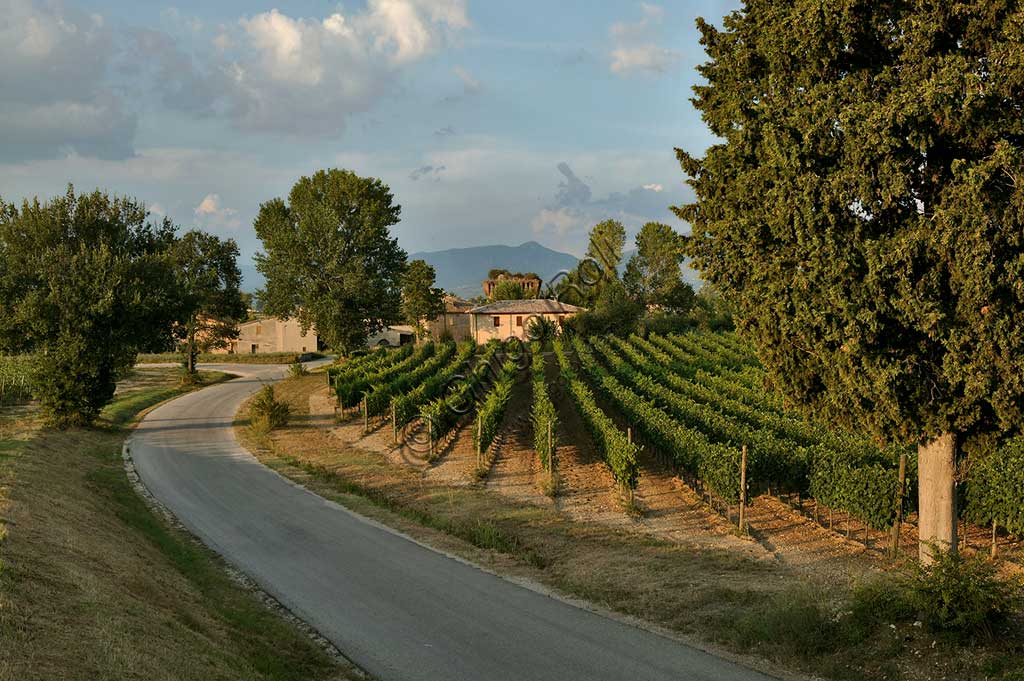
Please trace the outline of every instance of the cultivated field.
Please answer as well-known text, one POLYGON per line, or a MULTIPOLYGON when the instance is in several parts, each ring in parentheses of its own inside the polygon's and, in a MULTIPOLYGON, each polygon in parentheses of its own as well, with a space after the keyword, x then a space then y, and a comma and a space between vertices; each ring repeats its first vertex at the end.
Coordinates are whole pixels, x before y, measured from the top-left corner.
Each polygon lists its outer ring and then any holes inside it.
MULTIPOLYGON (((481 347, 443 343, 379 350, 311 376, 287 380, 277 390, 295 415, 292 425, 264 436, 241 431, 266 463, 333 498, 485 564, 728 648, 832 677, 926 679, 944 673, 967 678, 1012 678, 1014 654, 996 642, 967 654, 924 633, 897 608, 899 588, 888 580, 908 570, 916 555, 914 450, 906 448, 881 449, 869 441, 801 418, 764 387, 763 374, 750 350, 732 334, 688 334, 671 336, 566 338, 522 354, 494 343, 481 347), (899 555, 892 557, 893 527, 901 513, 899 555), (745 503, 746 533, 737 526, 741 494, 745 503), (744 445, 747 451, 745 496, 741 486, 744 445), (900 458, 905 462, 901 495, 900 458)), ((970 550, 990 552, 993 512, 1001 564, 1007 573, 1019 575, 1020 529, 1001 485, 1020 485, 1021 467, 992 471, 978 464, 987 477, 968 478, 964 520, 979 519, 964 534, 970 550)))

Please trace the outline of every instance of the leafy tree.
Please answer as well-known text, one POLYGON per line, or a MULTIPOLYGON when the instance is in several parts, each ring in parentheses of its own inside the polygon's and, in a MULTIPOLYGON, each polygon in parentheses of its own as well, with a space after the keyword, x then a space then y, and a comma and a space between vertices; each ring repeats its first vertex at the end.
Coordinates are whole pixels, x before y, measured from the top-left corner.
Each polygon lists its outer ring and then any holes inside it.
POLYGON ((615 220, 608 220, 597 224, 591 231, 586 256, 575 268, 557 281, 554 287, 555 296, 562 302, 589 308, 594 306, 604 286, 611 281, 619 281, 618 268, 622 260, 626 237, 623 225, 615 220))
POLYGON ((178 336, 183 340, 186 354, 186 368, 189 373, 195 373, 195 362, 201 346, 205 349, 221 347, 230 339, 238 336, 237 323, 246 318, 248 307, 240 290, 241 275, 237 262, 239 251, 234 239, 222 240, 213 235, 198 231, 189 231, 174 243, 171 254, 177 277, 177 298, 179 306, 178 336))
POLYGON ((517 281, 509 279, 505 279, 500 281, 493 287, 491 298, 492 301, 508 300, 521 300, 528 297, 521 283, 517 281))
POLYGON ((686 312, 693 306, 695 294, 691 286, 682 280, 681 265, 683 260, 682 247, 682 238, 667 225, 650 221, 643 226, 636 238, 637 251, 629 260, 622 279, 630 295, 646 306, 655 306, 663 310, 686 312))
POLYGON ((644 311, 644 307, 630 296, 621 281, 615 279, 604 286, 598 296, 593 309, 578 314, 571 318, 569 322, 574 330, 583 335, 595 335, 612 334, 626 337, 639 329, 639 321, 644 311))
POLYGON ((615 220, 606 220, 597 224, 591 231, 586 256, 594 260, 600 265, 607 280, 618 279, 618 269, 623 257, 623 251, 626 239, 625 229, 621 223, 615 220))
POLYGON ((297 317, 304 330, 314 326, 327 344, 340 351, 347 353, 362 347, 368 335, 401 319, 401 276, 405 268, 406 255, 388 229, 398 223, 401 208, 395 204, 389 188, 377 179, 360 177, 350 171, 331 169, 300 179, 291 190, 288 202, 276 198, 261 205, 254 227, 267 252, 256 256, 258 270, 266 277, 266 287, 259 295, 267 314, 284 317, 297 317))
POLYGON ((699 69, 707 84, 695 87, 695 105, 720 141, 701 159, 676 151, 697 198, 676 213, 694 226, 687 249, 704 275, 736 306, 737 325, 756 345, 773 383, 808 411, 894 442, 918 441, 921 558, 930 560, 929 542, 956 548, 956 458, 961 445, 986 434, 1017 430, 1024 414, 1024 102, 1024 7, 1008 0, 969 0, 953 3, 905 2, 783 3, 749 0, 718 29, 703 21, 698 22, 710 61, 699 69))
POLYGON ((44 203, 24 201, 20 208, 0 202, 0 351, 36 353, 39 357, 33 372, 35 391, 51 421, 61 427, 91 424, 114 395, 117 378, 132 366, 140 348, 158 345, 168 336, 176 312, 174 274, 168 253, 174 239, 174 228, 167 219, 157 226, 146 222, 147 209, 130 198, 112 197, 98 191, 78 197, 70 185, 65 195, 44 203))
POLYGON ((402 299, 402 311, 407 322, 414 327, 418 341, 423 333, 423 320, 430 320, 435 319, 445 311, 444 302, 444 293, 442 289, 434 287, 436 276, 435 269, 424 261, 418 259, 410 262, 403 278, 402 299))

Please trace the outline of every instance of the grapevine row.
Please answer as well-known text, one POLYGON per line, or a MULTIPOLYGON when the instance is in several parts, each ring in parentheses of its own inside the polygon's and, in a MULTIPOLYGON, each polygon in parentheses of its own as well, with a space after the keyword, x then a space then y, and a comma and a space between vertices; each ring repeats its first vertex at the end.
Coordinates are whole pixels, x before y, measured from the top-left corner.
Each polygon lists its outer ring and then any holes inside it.
POLYGON ((478 452, 484 452, 488 450, 500 426, 515 383, 518 370, 516 362, 511 359, 506 359, 502 364, 499 375, 478 407, 478 425, 474 435, 474 443, 478 452))
POLYGON ((557 428, 557 411, 549 396, 545 371, 546 362, 543 354, 538 350, 533 353, 531 362, 532 384, 532 401, 531 417, 534 433, 534 445, 543 469, 548 469, 552 461, 553 451, 553 438, 549 438, 549 434, 555 433, 557 428))
POLYGON ((461 382, 447 395, 436 398, 420 406, 420 415, 429 426, 431 439, 436 440, 451 432, 463 415, 469 411, 482 387, 492 374, 492 363, 502 345, 497 342, 491 342, 486 345, 473 368, 461 382))
POLYGON ((438 344, 434 354, 421 363, 400 374, 394 375, 388 380, 379 383, 365 394, 366 406, 366 411, 369 416, 381 415, 389 406, 393 397, 406 393, 422 383, 431 376, 435 374, 451 360, 457 350, 454 342, 444 342, 438 344))
POLYGON ((404 424, 418 412, 419 407, 442 394, 446 386, 450 384, 465 368, 475 352, 477 346, 471 341, 465 341, 459 345, 454 358, 444 367, 426 378, 413 390, 394 396, 391 401, 392 413, 395 424, 404 424))
POLYGON ((638 446, 629 439, 599 407, 593 394, 583 381, 578 378, 572 366, 561 339, 555 339, 554 348, 561 370, 561 374, 578 411, 611 471, 616 481, 624 488, 632 489, 636 487, 639 477, 638 446))
POLYGON ((376 385, 383 384, 421 364, 435 353, 435 345, 431 341, 418 347, 412 351, 403 359, 371 373, 359 374, 339 380, 334 387, 341 406, 347 408, 357 405, 362 399, 364 395, 376 385))

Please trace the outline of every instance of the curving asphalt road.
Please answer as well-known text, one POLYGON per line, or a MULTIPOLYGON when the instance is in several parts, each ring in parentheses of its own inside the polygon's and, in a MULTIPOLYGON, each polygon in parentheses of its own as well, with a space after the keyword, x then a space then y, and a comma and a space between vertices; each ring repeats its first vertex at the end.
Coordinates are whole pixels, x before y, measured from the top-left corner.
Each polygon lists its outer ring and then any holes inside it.
POLYGON ((688 646, 581 609, 520 586, 433 551, 299 487, 258 463, 235 439, 231 425, 239 405, 265 382, 283 377, 284 367, 237 366, 218 367, 244 377, 183 396, 152 411, 133 433, 130 445, 136 468, 145 484, 191 531, 330 640, 348 657, 380 681, 502 681, 506 680, 667 681, 671 680, 762 681, 767 677, 688 646))

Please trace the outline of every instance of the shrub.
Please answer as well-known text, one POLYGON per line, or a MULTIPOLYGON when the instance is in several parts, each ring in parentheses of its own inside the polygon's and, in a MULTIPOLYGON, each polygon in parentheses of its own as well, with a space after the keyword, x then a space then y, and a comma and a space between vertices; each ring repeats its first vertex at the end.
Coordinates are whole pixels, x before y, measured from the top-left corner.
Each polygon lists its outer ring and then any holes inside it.
POLYGON ((540 344, 544 344, 553 340, 558 335, 559 329, 557 323, 548 317, 539 316, 531 318, 527 328, 527 332, 528 338, 532 341, 540 344))
POLYGON ((958 637, 973 638, 979 636, 992 637, 998 625, 1004 622, 1022 599, 1021 584, 999 579, 994 563, 980 556, 967 556, 933 547, 933 564, 926 566, 917 566, 911 586, 914 602, 923 620, 931 629, 948 632, 958 637))
POLYGON ((309 372, 305 365, 300 362, 295 362, 289 366, 289 375, 294 378, 305 376, 309 374, 309 372))
POLYGON ((273 386, 268 385, 263 388, 252 402, 250 406, 249 414, 252 427, 259 432, 267 433, 276 428, 286 425, 290 417, 290 408, 286 403, 277 401, 273 386))

